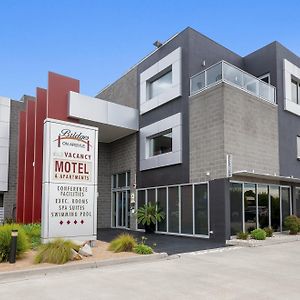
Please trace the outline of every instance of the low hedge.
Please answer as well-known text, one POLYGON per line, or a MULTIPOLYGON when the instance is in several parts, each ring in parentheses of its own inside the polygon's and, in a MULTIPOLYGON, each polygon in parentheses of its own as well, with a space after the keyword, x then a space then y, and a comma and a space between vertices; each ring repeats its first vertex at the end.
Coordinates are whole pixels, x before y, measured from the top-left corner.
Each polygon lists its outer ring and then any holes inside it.
POLYGON ((288 230, 290 234, 298 234, 296 233, 300 232, 300 220, 297 216, 293 215, 286 217, 284 221, 284 228, 288 230))
POLYGON ((265 240, 266 238, 266 232, 262 229, 258 228, 251 231, 251 237, 256 240, 265 240))

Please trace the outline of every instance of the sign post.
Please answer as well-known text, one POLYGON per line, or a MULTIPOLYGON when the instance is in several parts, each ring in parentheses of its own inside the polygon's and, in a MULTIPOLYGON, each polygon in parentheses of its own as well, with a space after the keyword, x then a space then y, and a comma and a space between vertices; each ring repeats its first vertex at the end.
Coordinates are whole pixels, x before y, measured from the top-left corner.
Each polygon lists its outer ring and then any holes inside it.
POLYGON ((42 216, 42 242, 46 242, 55 238, 60 238, 76 240, 96 240, 97 228, 97 173, 98 151, 98 128, 52 119, 45 119, 44 125, 43 177, 42 216))

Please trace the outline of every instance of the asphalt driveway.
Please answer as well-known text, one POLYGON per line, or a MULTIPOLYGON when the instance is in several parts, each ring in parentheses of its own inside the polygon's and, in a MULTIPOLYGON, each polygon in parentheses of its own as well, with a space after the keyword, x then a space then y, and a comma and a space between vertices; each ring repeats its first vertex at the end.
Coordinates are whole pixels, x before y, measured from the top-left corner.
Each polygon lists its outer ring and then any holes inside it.
POLYGON ((98 231, 97 238, 104 241, 109 242, 113 239, 118 235, 122 233, 130 233, 139 240, 141 240, 142 236, 145 236, 147 239, 146 243, 151 246, 156 243, 156 247, 154 247, 155 252, 165 252, 169 254, 169 255, 181 253, 191 252, 210 249, 224 247, 226 244, 222 243, 213 242, 207 239, 202 238, 198 238, 177 236, 158 234, 146 234, 143 232, 132 231, 117 229, 102 229, 98 231))

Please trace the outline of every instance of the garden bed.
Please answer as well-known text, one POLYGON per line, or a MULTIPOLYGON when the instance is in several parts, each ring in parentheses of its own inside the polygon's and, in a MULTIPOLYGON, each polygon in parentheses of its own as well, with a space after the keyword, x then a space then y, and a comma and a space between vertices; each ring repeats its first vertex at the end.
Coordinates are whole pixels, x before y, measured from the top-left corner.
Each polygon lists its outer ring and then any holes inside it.
POLYGON ((275 244, 285 243, 289 242, 300 241, 300 234, 295 235, 291 235, 287 233, 283 232, 284 233, 274 233, 273 237, 268 237, 264 240, 260 240, 250 239, 245 240, 234 238, 226 241, 227 246, 228 245, 235 246, 252 247, 263 246, 275 244))
MULTIPOLYGON (((137 254, 132 252, 125 252, 115 253, 108 250, 109 243, 101 241, 96 241, 96 246, 92 248, 93 255, 89 257, 83 257, 83 259, 78 261, 69 261, 64 265, 71 265, 84 263, 89 262, 100 261, 124 258, 136 256, 141 256, 137 254)), ((49 267, 54 265, 47 263, 34 264, 34 258, 37 252, 38 251, 30 250, 24 254, 21 258, 17 259, 16 264, 11 264, 7 262, 3 263, 0 263, 0 273, 2 272, 22 270, 29 269, 35 269, 49 267)))

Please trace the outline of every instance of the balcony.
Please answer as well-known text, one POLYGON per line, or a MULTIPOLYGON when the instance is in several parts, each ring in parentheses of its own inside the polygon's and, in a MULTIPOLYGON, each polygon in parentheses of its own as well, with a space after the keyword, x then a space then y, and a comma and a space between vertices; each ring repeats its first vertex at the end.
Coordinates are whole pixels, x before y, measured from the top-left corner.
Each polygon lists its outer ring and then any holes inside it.
POLYGON ((216 64, 201 72, 195 75, 190 78, 190 95, 192 96, 202 91, 207 88, 211 87, 219 83, 224 82, 231 85, 243 90, 248 93, 274 104, 276 103, 276 88, 270 85, 250 74, 224 61, 221 61, 216 64))

